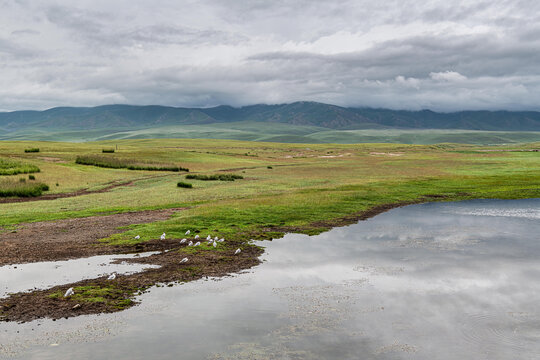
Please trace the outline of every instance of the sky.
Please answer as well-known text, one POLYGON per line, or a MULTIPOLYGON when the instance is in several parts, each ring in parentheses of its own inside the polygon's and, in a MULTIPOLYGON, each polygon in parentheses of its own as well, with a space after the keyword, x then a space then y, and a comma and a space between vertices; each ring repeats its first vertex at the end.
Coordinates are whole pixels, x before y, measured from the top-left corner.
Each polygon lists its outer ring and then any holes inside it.
POLYGON ((448 111, 467 110, 540 110, 540 0, 492 0, 486 1, 434 0, 328 1, 310 0, 194 1, 130 0, 52 1, 0 0, 0 110, 44 109, 59 106, 92 106, 106 104, 154 104, 187 107, 289 103, 296 101, 315 101, 353 107, 381 107, 395 109, 448 111))

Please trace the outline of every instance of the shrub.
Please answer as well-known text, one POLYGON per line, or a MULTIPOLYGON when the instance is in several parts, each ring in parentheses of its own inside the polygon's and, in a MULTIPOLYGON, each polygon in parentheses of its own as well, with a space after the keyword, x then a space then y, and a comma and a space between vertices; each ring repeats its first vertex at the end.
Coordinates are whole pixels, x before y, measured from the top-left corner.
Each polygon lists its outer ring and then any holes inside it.
POLYGON ((186 179, 192 179, 206 181, 233 181, 237 179, 243 179, 243 176, 234 174, 224 174, 204 175, 200 175, 188 174, 190 175, 186 175, 186 179))
POLYGON ((137 170, 158 171, 171 171, 175 172, 184 171, 188 173, 189 169, 170 164, 150 163, 139 160, 131 159, 125 159, 106 156, 94 155, 85 155, 76 157, 76 164, 89 165, 106 168, 137 170))
POLYGON ((4 180, 0 181, 0 197, 36 197, 42 195, 42 191, 49 191, 49 186, 45 184, 36 182, 28 183, 19 181, 19 182, 11 180, 4 180))
POLYGON ((40 172, 40 170, 37 166, 21 162, 4 159, 0 159, 0 175, 11 175, 24 174, 40 172))
POLYGON ((114 153, 115 151, 115 149, 102 149, 102 153, 114 153))
POLYGON ((267 169, 273 169, 273 167, 271 166, 267 166, 267 169))
POLYGON ((26 154, 27 153, 33 153, 40 152, 40 149, 38 148, 29 148, 24 150, 26 154))
POLYGON ((34 175, 30 175, 28 176, 29 180, 35 180, 36 179, 34 175))
POLYGON ((182 182, 178 182, 177 185, 178 187, 187 188, 191 188, 193 187, 191 183, 182 182))

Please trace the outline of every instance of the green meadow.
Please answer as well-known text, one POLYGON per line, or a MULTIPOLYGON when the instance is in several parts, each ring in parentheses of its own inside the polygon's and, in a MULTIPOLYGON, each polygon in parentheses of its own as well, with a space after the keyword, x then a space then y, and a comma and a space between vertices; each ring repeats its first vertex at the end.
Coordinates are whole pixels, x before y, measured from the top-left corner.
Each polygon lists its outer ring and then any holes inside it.
MULTIPOLYGON (((103 192, 43 201, 0 203, 0 227, 12 226, 20 223, 108 214, 132 211, 181 207, 187 208, 166 221, 132 226, 104 241, 112 243, 132 243, 136 234, 141 235, 141 241, 158 238, 162 231, 173 237, 181 237, 189 229, 236 238, 258 238, 278 236, 288 227, 307 233, 317 233, 331 227, 333 221, 383 204, 480 198, 527 198, 540 197, 540 153, 532 150, 540 148, 540 143, 500 146, 485 146, 450 144, 426 145, 384 144, 298 144, 205 139, 136 139, 78 143, 22 141, 0 141, 0 161, 39 168, 35 181, 49 186, 49 194, 102 189, 114 183, 131 183, 103 192), (101 156, 104 148, 116 148, 115 154, 106 154, 128 162, 150 164, 165 164, 190 169, 188 182, 192 188, 178 186, 179 182, 186 182, 186 172, 117 169, 75 163, 78 156, 101 156), (205 182, 206 177, 220 175, 239 175, 234 181, 213 180, 205 182), (24 152, 28 148, 40 148, 38 153, 24 152)), ((2 175, 0 181, 17 180, 21 175, 2 175)))

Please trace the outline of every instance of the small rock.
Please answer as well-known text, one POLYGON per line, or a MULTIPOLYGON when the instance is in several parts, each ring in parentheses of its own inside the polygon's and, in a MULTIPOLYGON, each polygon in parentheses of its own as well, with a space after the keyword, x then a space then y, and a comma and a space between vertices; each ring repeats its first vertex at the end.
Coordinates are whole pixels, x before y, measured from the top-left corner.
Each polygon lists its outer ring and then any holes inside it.
POLYGON ((76 310, 82 307, 81 306, 80 304, 77 304, 73 306, 72 309, 72 310, 76 310))

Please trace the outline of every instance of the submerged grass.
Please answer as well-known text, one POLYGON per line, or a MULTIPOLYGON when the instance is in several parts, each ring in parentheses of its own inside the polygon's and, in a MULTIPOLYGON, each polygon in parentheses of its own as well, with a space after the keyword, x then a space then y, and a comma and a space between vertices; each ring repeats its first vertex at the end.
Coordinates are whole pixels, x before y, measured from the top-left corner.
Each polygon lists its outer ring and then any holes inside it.
MULTIPOLYGON (((115 286, 113 283, 106 286, 100 284, 79 286, 73 288, 75 294, 69 297, 69 299, 77 303, 102 303, 105 305, 111 306, 118 309, 123 309, 132 306, 133 302, 130 298, 136 289, 127 289, 115 286)), ((48 297, 55 299, 64 299, 64 293, 62 290, 58 290, 49 294, 48 297)))
POLYGON ((153 171, 170 171, 175 172, 184 171, 188 172, 189 169, 171 164, 154 163, 136 159, 129 159, 95 155, 81 155, 76 158, 76 164, 97 166, 98 167, 118 169, 140 170, 153 171))

